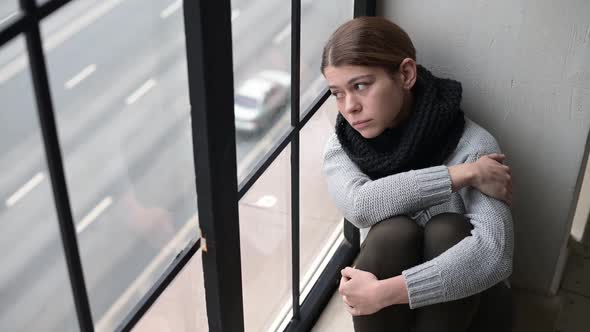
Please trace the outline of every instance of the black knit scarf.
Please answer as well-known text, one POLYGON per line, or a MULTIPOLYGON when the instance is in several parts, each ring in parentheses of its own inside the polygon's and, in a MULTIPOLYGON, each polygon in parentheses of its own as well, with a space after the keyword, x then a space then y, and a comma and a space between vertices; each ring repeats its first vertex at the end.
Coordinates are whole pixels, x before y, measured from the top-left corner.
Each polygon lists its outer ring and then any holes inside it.
POLYGON ((336 134, 345 152, 356 163, 360 169, 372 179, 376 179, 393 174, 414 169, 419 169, 442 164, 455 149, 462 135, 465 123, 463 112, 460 108, 462 89, 461 84, 455 80, 437 78, 422 66, 418 65, 418 77, 413 90, 414 100, 411 113, 405 121, 395 128, 386 129, 383 133, 373 139, 365 139, 346 121, 342 115, 338 114, 336 124, 336 134))

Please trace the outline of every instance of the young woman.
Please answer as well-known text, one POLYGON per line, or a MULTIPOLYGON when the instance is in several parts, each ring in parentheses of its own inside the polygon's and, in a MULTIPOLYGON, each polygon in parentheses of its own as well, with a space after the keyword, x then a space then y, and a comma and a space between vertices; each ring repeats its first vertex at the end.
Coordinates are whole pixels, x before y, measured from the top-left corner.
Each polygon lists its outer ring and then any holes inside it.
POLYGON ((416 62, 416 52, 408 35, 396 24, 380 17, 362 17, 347 22, 334 32, 323 51, 321 69, 337 102, 339 112, 334 135, 327 142, 324 158, 324 170, 332 198, 347 219, 361 230, 361 251, 354 265, 343 270, 339 290, 346 308, 353 316, 355 331, 466 331, 473 326, 474 315, 483 308, 480 304, 481 292, 501 284, 511 275, 513 247, 512 219, 509 207, 512 197, 510 168, 502 164, 504 158, 495 139, 484 129, 466 117, 460 107, 462 89, 459 82, 437 77, 416 62))

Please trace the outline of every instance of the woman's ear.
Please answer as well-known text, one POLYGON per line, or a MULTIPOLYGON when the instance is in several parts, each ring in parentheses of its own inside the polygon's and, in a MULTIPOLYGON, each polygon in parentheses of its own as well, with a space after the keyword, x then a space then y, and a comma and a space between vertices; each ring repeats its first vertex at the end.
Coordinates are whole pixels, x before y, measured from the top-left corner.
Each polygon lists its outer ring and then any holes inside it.
POLYGON ((405 58, 400 65, 400 72, 402 80, 402 87, 407 90, 410 90, 414 85, 416 81, 417 77, 417 66, 415 60, 409 58, 405 58))

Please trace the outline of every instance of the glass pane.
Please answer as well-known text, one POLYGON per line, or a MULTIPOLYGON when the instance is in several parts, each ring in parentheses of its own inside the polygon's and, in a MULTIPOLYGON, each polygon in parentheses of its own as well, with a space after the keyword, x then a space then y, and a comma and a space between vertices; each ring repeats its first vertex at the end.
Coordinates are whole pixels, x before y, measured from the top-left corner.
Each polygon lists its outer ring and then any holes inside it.
POLYGON ((1 28, 8 24, 11 20, 17 16, 20 10, 19 8, 18 1, 16 0, 2 0, 4 1, 0 1, 0 28, 1 28))
POLYGON ((242 179, 261 161, 262 157, 290 127, 290 34, 291 2, 286 0, 276 1, 256 1, 232 0, 232 29, 234 74, 236 141, 238 168, 238 179, 242 179))
POLYGON ((75 25, 52 31, 51 27, 76 11, 67 6, 50 17, 42 25, 43 38, 54 42, 44 44, 69 190, 92 311, 97 331, 112 331, 137 303, 190 240, 198 236, 195 178, 193 162, 185 52, 183 19, 181 1, 161 0, 147 2, 138 0, 102 2, 79 0, 87 6, 75 25))
POLYGON ((353 0, 341 1, 331 1, 302 1, 301 46, 301 53, 300 84, 301 97, 300 104, 302 113, 310 106, 312 101, 328 86, 320 71, 321 59, 322 50, 329 37, 336 28, 353 17, 353 0))
MULTIPOLYGON (((3 106, 0 110, 0 204, 0 271, 0 330, 17 332, 34 331, 60 332, 65 331, 78 331, 76 315, 73 300, 56 213, 36 109, 29 69, 21 68, 9 78, 3 77, 0 83, 0 98, 3 106)), ((10 43, 6 47, 23 47, 24 42, 20 37, 10 43), (11 43, 21 44, 16 46, 11 43)), ((5 71, 7 67, 0 67, 0 72, 5 71)))
MULTIPOLYGON (((102 16, 104 13, 120 3, 122 0, 114 0, 106 1, 97 5, 98 1, 80 0, 71 2, 66 6, 59 8, 59 15, 51 15, 45 19, 43 25, 44 37, 42 41, 46 50, 51 50, 78 33, 81 30, 90 25, 102 16)), ((25 57, 25 47, 24 43, 13 43, 3 46, 3 50, 0 54, 0 82, 7 77, 11 77, 26 67, 28 63, 25 57)), ((11 1, 0 0, 6 7, 11 1)), ((41 5, 49 0, 38 0, 37 2, 41 5)), ((16 0, 14 7, 16 10, 16 0)), ((2 20, 2 15, 0 15, 0 20, 2 20)), ((6 25, 9 19, 6 19, 6 25)))
POLYGON ((301 281, 300 285, 302 290, 316 282, 313 276, 320 268, 322 260, 328 255, 329 250, 342 233, 343 217, 332 202, 328 192, 326 180, 322 170, 324 145, 334 131, 334 125, 337 113, 337 108, 334 99, 329 98, 301 131, 300 184, 300 205, 301 209, 300 234, 301 241, 300 250, 301 281))
POLYGON ((205 292, 204 287, 202 265, 201 252, 199 251, 192 257, 190 261, 176 277, 174 280, 150 308, 133 329, 134 332, 204 332, 208 331, 208 323, 206 313, 205 292))
POLYGON ((245 325, 245 331, 266 331, 280 324, 282 309, 291 303, 290 297, 291 291, 291 260, 290 163, 290 149, 286 148, 242 199, 239 204, 240 222, 240 237, 245 325))

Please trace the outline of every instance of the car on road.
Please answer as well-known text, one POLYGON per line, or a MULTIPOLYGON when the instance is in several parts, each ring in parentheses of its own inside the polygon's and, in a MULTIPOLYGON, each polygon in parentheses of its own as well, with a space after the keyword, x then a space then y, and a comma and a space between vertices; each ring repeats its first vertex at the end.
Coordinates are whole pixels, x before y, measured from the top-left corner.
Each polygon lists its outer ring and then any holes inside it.
POLYGON ((234 102, 235 125, 237 131, 247 133, 254 133, 258 132, 272 124, 279 114, 289 106, 290 94, 290 75, 284 72, 273 70, 260 71, 259 73, 243 82, 236 91, 234 102))

